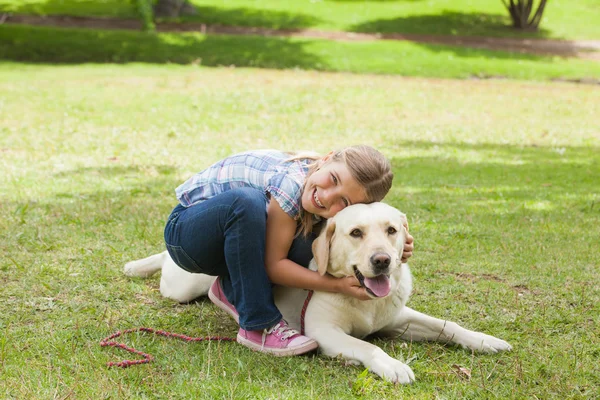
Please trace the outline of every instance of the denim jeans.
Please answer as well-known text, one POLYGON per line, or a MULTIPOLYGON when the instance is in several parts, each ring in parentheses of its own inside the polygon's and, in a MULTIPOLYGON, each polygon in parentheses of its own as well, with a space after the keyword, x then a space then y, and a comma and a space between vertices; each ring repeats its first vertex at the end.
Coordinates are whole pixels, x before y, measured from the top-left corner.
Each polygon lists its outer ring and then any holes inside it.
MULTIPOLYGON (((174 209, 168 219, 164 233, 167 251, 178 266, 191 273, 201 273, 220 277, 225 295, 238 311, 240 326, 246 330, 261 330, 271 327, 283 318, 273 302, 272 285, 268 278, 265 267, 266 213, 267 198, 262 191, 251 188, 236 188, 220 194, 187 208, 179 204, 174 209)), ((315 235, 306 238, 299 236, 293 242, 287 258, 301 265, 307 267, 312 257, 311 245, 315 235)))

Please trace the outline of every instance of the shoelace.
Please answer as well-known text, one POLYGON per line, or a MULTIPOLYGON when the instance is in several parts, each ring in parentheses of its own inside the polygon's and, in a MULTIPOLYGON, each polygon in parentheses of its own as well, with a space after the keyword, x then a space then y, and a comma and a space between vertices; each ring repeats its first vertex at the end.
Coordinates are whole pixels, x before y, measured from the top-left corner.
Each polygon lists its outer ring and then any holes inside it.
POLYGON ((264 347, 266 340, 266 336, 275 332, 275 336, 281 336, 282 341, 287 339, 293 336, 300 334, 300 332, 294 329, 289 327, 285 321, 282 321, 270 328, 263 331, 262 340, 262 346, 264 347))

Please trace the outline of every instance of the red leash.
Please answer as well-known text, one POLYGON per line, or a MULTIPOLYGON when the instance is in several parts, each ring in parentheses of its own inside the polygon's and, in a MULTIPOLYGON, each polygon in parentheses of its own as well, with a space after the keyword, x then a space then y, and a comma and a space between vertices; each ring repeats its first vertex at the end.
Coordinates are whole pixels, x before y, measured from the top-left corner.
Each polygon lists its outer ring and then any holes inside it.
POLYGON ((144 332, 166 337, 179 339, 188 342, 215 341, 236 341, 236 338, 222 337, 190 337, 185 335, 167 332, 168 331, 157 330, 150 328, 140 327, 117 332, 100 341, 100 346, 105 347, 116 347, 135 354, 141 355, 144 359, 132 360, 125 360, 118 362, 108 362, 106 366, 110 367, 114 366, 124 368, 134 365, 149 363, 155 358, 151 355, 127 346, 125 344, 112 341, 114 339, 120 336, 137 331, 144 332))
MULTIPOLYGON (((235 342, 237 338, 223 337, 191 337, 181 334, 173 333, 161 330, 156 330, 151 328, 141 327, 116 332, 100 341, 100 346, 105 347, 113 347, 120 348, 131 353, 137 354, 143 357, 143 359, 133 360, 125 360, 118 362, 108 362, 107 367, 117 367, 126 368, 130 366, 149 363, 155 358, 151 355, 135 349, 124 344, 113 341, 111 340, 123 335, 134 332, 146 332, 156 335, 179 339, 188 342, 215 341, 228 341, 235 342)), ((314 291, 309 290, 301 312, 301 334, 304 334, 305 321, 304 320, 305 313, 314 291)))
POLYGON ((301 312, 300 320, 301 324, 301 334, 305 336, 305 314, 309 303, 313 295, 314 291, 312 290, 308 290, 307 296, 303 305, 301 312))

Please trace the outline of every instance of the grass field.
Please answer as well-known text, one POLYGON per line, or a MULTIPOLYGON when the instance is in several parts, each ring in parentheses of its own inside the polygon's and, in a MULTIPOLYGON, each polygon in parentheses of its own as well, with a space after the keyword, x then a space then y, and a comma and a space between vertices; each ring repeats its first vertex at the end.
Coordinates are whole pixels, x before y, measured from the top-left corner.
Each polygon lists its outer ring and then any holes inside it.
MULTIPOLYGON (((140 31, 73 29, 5 24, 0 25, 0 60, 48 64, 116 63, 191 64, 214 67, 228 66, 278 69, 296 69, 335 72, 369 73, 442 78, 504 78, 526 80, 560 80, 600 82, 600 63, 596 60, 589 60, 403 41, 372 40, 368 41, 341 41, 296 37, 265 37, 257 35, 240 36, 191 33, 145 33, 140 31)), ((375 1, 371 2, 347 1, 287 2, 268 0, 253 1, 241 0, 224 2, 195 0, 200 15, 186 19, 219 25, 258 26, 271 28, 300 29, 310 28, 328 30, 370 32, 394 32, 457 35, 479 35, 509 37, 515 35, 498 13, 503 12, 501 1, 485 2, 455 1, 375 1)), ((78 0, 0 0, 0 10, 22 13, 106 16, 120 18, 135 18, 133 2, 78 0)), ((580 0, 575 7, 571 2, 554 1, 548 8, 547 21, 556 23, 556 28, 545 28, 536 36, 568 38, 600 38, 600 22, 589 1, 580 0)))
POLYGON ((512 81, 462 81, 385 76, 168 65, 33 65, 3 62, 0 66, 0 300, 0 398, 134 398, 331 399, 350 398, 539 399, 594 398, 600 385, 598 360, 600 344, 600 254, 600 175, 599 146, 600 91, 593 85, 512 81), (357 142, 375 145, 391 159, 395 174, 394 186, 386 201, 407 213, 417 249, 410 262, 416 285, 410 304, 418 310, 506 339, 515 347, 509 354, 473 355, 464 350, 432 344, 376 340, 389 354, 409 362, 418 380, 412 386, 393 386, 339 360, 315 356, 281 359, 255 353, 233 343, 182 343, 136 333, 125 341, 157 357, 153 363, 124 370, 106 368, 106 362, 124 359, 124 353, 99 347, 99 340, 117 330, 145 326, 197 336, 236 334, 235 323, 204 298, 190 305, 178 305, 159 297, 157 277, 145 280, 127 278, 121 272, 124 262, 163 250, 162 227, 175 201, 173 189, 194 172, 231 153, 251 148, 309 149, 324 152, 357 142), (457 372, 459 366, 471 370, 471 379, 457 372))
MULTIPOLYGON (((455 35, 544 37, 564 39, 600 39, 600 21, 596 0, 553 0, 546 8, 540 31, 526 33, 510 30, 510 20, 501 0, 482 1, 462 0, 430 0, 426 1, 404 0, 395 1, 317 0, 285 1, 277 0, 190 0, 198 9, 198 15, 185 19, 212 24, 267 27, 277 29, 304 29, 308 28, 335 31, 417 33, 455 35)), ((134 2, 119 0, 0 0, 0 11, 9 11, 21 13, 107 16, 123 18, 136 18, 134 2)))
POLYGON ((138 62, 162 64, 172 63, 183 64, 200 64, 206 66, 223 66, 353 72, 451 78, 509 78, 529 80, 544 80, 559 79, 600 81, 600 61, 571 59, 417 43, 402 41, 380 41, 338 42, 316 39, 221 35, 204 35, 197 33, 168 33, 148 34, 138 31, 71 29, 5 25, 0 27, 0 59, 27 62, 57 64, 100 63, 121 63, 138 62))

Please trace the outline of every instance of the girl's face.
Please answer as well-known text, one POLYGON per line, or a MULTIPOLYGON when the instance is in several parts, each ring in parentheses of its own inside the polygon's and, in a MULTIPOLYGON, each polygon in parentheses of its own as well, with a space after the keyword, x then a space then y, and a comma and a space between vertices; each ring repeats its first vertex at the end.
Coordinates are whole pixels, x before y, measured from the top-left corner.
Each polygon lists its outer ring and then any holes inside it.
POLYGON ((304 189, 301 200, 303 209, 308 212, 324 218, 328 218, 332 217, 345 207, 353 204, 366 202, 367 198, 365 190, 352 176, 347 166, 342 162, 327 162, 309 176, 305 183, 304 189))

